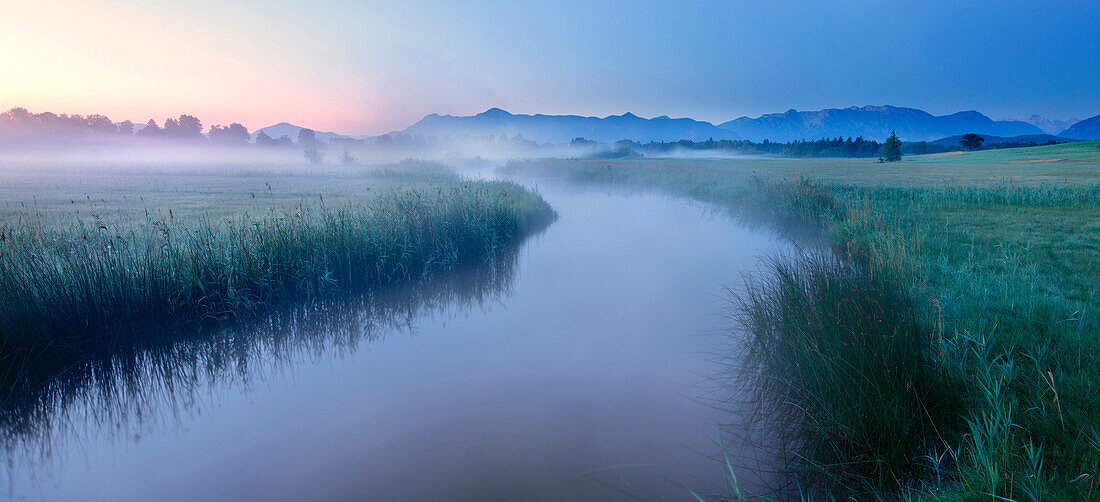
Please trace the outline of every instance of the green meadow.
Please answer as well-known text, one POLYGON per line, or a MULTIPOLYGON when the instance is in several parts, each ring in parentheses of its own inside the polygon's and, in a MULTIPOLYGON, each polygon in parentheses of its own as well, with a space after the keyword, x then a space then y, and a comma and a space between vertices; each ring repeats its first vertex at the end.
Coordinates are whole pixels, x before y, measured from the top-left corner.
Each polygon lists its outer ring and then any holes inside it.
POLYGON ((804 252, 767 259, 743 295, 733 298, 738 323, 730 333, 748 352, 732 385, 754 390, 750 417, 783 446, 770 468, 782 474, 764 497, 850 500, 1094 500, 1100 496, 1100 283, 1100 141, 1051 146, 912 157, 888 165, 861 159, 663 159, 514 161, 504 169, 511 173, 650 188, 723 204, 748 221, 764 222, 798 241, 808 235, 824 238, 826 250, 811 246, 804 252))

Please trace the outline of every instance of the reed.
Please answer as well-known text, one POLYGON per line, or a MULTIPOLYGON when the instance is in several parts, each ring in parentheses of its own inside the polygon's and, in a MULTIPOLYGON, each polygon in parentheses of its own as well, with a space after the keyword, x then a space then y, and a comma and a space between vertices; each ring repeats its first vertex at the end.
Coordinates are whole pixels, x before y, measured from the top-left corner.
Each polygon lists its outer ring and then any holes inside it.
POLYGON ((434 186, 392 191, 359 204, 326 205, 321 197, 315 204, 271 211, 260 216, 137 219, 108 222, 77 219, 69 225, 37 224, 33 218, 5 223, 0 229, 0 373, 5 384, 14 386, 77 360, 103 356, 118 347, 172 337, 182 329, 251 317, 300 299, 365 289, 422 277, 429 272, 488 260, 555 217, 552 209, 538 195, 514 183, 454 180, 434 186))
POLYGON ((785 446, 773 453, 779 464, 759 467, 778 471, 779 488, 765 495, 776 498, 884 500, 1092 500, 1100 496, 1100 311, 1100 262, 1096 238, 1100 233, 1100 185, 1095 182, 1097 155, 1094 145, 1066 162, 1067 148, 1042 147, 1012 151, 1010 162, 983 155, 917 159, 889 169, 855 161, 825 163, 793 160, 565 162, 548 161, 508 166, 513 173, 550 174, 571 179, 656 188, 725 205, 737 215, 762 215, 785 235, 806 235, 782 229, 799 222, 824 239, 826 251, 768 260, 738 302, 742 329, 732 332, 750 351, 739 382, 756 391, 753 427, 777 436, 766 443, 785 446))
POLYGON ((904 274, 881 266, 845 261, 831 254, 816 252, 799 256, 772 258, 750 281, 739 298, 739 318, 748 355, 740 370, 746 390, 754 393, 752 421, 764 424, 763 430, 772 443, 786 445, 777 457, 783 476, 768 490, 777 497, 798 486, 806 494, 844 498, 886 491, 896 492, 926 476, 913 462, 941 443, 937 429, 959 412, 960 402, 952 392, 953 387, 935 368, 933 357, 937 346, 933 330, 923 324, 904 286, 904 274))

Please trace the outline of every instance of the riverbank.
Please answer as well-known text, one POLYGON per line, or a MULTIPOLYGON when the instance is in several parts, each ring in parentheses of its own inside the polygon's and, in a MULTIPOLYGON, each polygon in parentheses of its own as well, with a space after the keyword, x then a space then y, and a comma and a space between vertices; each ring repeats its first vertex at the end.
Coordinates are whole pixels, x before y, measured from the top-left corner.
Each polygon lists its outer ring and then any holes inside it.
MULTIPOLYGON (((361 176, 375 184, 374 194, 354 200, 338 197, 286 205, 265 201, 258 207, 253 194, 236 210, 223 204, 209 213, 156 206, 150 211, 140 192, 118 195, 129 207, 113 207, 88 194, 88 202, 67 211, 63 204, 8 213, 0 226, 0 352, 5 386, 13 388, 40 382, 49 375, 83 361, 108 358, 113 349, 168 341, 181 332, 251 318, 293 302, 370 289, 422 277, 431 272, 490 260, 554 219, 554 212, 539 195, 514 183, 465 180, 437 169, 382 170, 361 176)), ((251 181, 257 190, 270 183, 257 176, 251 181)))
POLYGON ((1100 339, 1100 304, 1094 286, 1100 283, 1100 153, 1092 142, 942 157, 908 158, 900 164, 779 159, 579 161, 544 160, 509 164, 512 173, 565 175, 570 179, 650 187, 725 204, 746 217, 764 216, 780 226, 815 227, 827 237, 836 259, 818 256, 775 259, 768 274, 757 276, 739 300, 741 324, 751 354, 741 383, 765 391, 755 408, 771 431, 798 448, 780 454, 788 489, 861 498, 889 498, 900 495, 933 500, 1080 498, 1096 497, 1100 447, 1100 339))

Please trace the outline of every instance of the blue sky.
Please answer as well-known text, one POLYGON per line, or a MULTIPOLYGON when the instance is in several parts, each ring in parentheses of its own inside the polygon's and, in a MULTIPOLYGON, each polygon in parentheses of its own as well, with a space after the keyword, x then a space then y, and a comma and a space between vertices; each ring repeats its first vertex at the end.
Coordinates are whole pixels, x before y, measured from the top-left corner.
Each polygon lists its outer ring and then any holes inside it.
POLYGON ((46 0, 47 6, 16 7, 0 24, 10 35, 0 54, 0 65, 23 70, 0 85, 0 105, 75 113, 99 113, 136 120, 194 112, 209 123, 239 121, 254 129, 282 120, 349 133, 379 133, 404 127, 428 113, 472 114, 496 106, 520 113, 620 114, 687 116, 717 122, 742 116, 797 109, 883 104, 919 107, 938 114, 973 108, 995 118, 1041 114, 1056 118, 1083 118, 1100 113, 1100 2, 694 2, 676 1, 440 2, 264 1, 179 3, 119 0, 46 0))

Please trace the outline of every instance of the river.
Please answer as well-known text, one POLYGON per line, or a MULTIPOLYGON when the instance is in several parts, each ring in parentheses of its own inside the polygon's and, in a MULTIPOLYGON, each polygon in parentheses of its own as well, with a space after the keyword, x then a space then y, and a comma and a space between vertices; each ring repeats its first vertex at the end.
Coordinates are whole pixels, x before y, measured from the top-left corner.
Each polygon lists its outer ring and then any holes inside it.
POLYGON ((713 402, 713 376, 724 368, 714 358, 729 352, 726 286, 736 288, 758 258, 784 246, 776 236, 741 225, 704 204, 659 194, 550 185, 539 188, 561 218, 495 265, 379 295, 352 309, 306 312, 266 327, 276 335, 226 336, 227 342, 196 343, 155 358, 146 357, 112 374, 113 381, 67 391, 46 415, 27 418, 34 430, 9 439, 8 495, 21 500, 77 501, 216 500, 477 500, 694 500, 689 491, 724 484, 724 466, 712 458, 720 453, 718 427, 727 412, 713 402))

